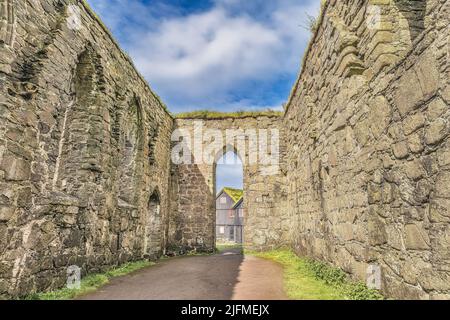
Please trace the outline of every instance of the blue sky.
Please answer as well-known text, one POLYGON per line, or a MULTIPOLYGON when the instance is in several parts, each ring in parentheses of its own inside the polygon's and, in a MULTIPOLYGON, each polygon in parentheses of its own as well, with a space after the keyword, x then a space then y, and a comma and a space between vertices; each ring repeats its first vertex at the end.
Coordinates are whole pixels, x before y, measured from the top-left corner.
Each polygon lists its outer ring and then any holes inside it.
POLYGON ((239 189, 243 189, 243 166, 241 161, 237 155, 233 152, 228 152, 217 162, 216 173, 216 190, 218 194, 224 187, 230 187, 239 189))
POLYGON ((149 82, 152 88, 164 101, 172 112, 182 112, 200 109, 211 109, 223 111, 248 110, 271 108, 279 108, 286 101, 299 71, 301 58, 312 34, 302 26, 306 25, 307 15, 318 15, 320 0, 314 0, 157 0, 87 0, 113 33, 121 45, 131 56, 139 70, 149 82))

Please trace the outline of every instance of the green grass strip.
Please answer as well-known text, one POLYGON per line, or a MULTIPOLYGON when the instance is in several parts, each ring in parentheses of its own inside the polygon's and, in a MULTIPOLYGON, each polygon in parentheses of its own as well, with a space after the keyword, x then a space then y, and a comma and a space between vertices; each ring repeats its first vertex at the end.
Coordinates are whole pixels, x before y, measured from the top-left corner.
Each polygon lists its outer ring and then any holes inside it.
POLYGON ((218 253, 222 253, 228 250, 243 250, 243 248, 242 244, 226 243, 217 243, 216 246, 216 250, 218 253))
POLYGON ((284 282, 287 295, 294 300, 382 300, 383 296, 378 291, 367 288, 365 284, 349 280, 346 274, 341 270, 324 263, 305 258, 299 257, 290 250, 283 249, 266 252, 244 252, 247 254, 271 260, 280 263, 284 268, 284 282))
POLYGON ((82 279, 80 289, 71 289, 65 288, 49 292, 31 294, 24 299, 26 300, 70 300, 83 295, 94 292, 103 286, 109 283, 109 281, 113 278, 127 275, 141 269, 149 267, 155 264, 154 262, 146 261, 138 261, 124 264, 116 268, 111 269, 101 274, 96 274, 88 275, 82 279))

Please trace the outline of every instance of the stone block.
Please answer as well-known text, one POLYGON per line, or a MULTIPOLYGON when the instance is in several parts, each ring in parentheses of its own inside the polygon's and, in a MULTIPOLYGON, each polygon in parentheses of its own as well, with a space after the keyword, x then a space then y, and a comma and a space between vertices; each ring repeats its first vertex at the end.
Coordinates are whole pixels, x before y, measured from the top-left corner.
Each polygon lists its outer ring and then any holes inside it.
POLYGON ((450 171, 444 171, 440 172, 436 180, 435 186, 435 190, 434 194, 438 197, 450 199, 450 192, 449 194, 450 186, 450 171))
POLYGON ((5 155, 0 165, 0 169, 4 171, 6 180, 14 181, 18 181, 29 180, 31 175, 31 171, 30 162, 21 158, 16 157, 12 155, 5 155))
POLYGON ((8 222, 13 216, 15 212, 15 207, 11 205, 6 205, 0 204, 0 222, 8 222))
POLYGON ((450 165, 450 150, 439 150, 438 155, 438 160, 439 166, 443 167, 446 166, 450 165))
POLYGON ((430 248, 429 244, 430 242, 427 232, 424 228, 418 225, 414 224, 410 224, 405 226, 405 233, 404 238, 406 249, 413 250, 426 250, 430 248))
POLYGON ((396 226, 392 224, 387 224, 386 227, 387 244, 391 247, 397 250, 401 250, 405 249, 403 240, 402 231, 400 226, 396 226))
POLYGON ((437 198, 432 200, 430 204, 430 214, 429 216, 430 222, 436 223, 443 222, 450 222, 450 199, 437 198))
POLYGON ((448 135, 449 131, 447 122, 443 119, 437 119, 430 123, 425 132, 425 143, 428 145, 432 145, 436 144, 440 142, 448 135))
POLYGON ((426 122, 425 116, 421 113, 417 113, 406 118, 403 122, 403 128, 405 135, 409 135, 425 125, 425 120, 426 122))
POLYGON ((412 285, 417 285, 422 278, 423 280, 423 274, 431 272, 431 264, 426 262, 419 258, 412 257, 407 259, 403 264, 400 270, 400 274, 403 279, 408 283, 412 285))
POLYGON ((350 223, 342 223, 344 224, 340 224, 337 229, 338 229, 338 235, 345 241, 349 241, 354 239, 353 232, 353 225, 350 223))
POLYGON ((368 229, 369 243, 372 246, 376 246, 381 245, 387 242, 387 236, 385 227, 385 223, 378 217, 372 214, 368 219, 367 226, 368 229))
POLYGON ((373 183, 369 183, 368 186, 368 203, 370 204, 374 204, 380 202, 382 197, 381 190, 381 186, 377 184, 373 183))
POLYGON ((408 144, 404 141, 403 141, 393 145, 392 149, 395 157, 398 159, 403 159, 407 157, 408 157, 409 153, 408 144))
POLYGON ((422 288, 428 291, 432 291, 433 290, 443 292, 450 291, 450 272, 440 271, 436 270, 432 270, 430 267, 426 269, 422 269, 421 277, 418 279, 420 284, 422 288))
POLYGON ((377 140, 380 136, 384 131, 387 127, 391 120, 391 108, 386 98, 382 96, 378 96, 372 100, 369 104, 370 111, 369 112, 369 123, 372 133, 377 140))
POLYGON ((404 167, 404 171, 406 175, 408 178, 416 181, 426 176, 426 172, 421 162, 422 161, 417 160, 410 161, 406 163, 404 167))
POLYGON ((398 88, 395 94, 394 100, 396 105, 402 116, 405 115, 416 108, 417 104, 423 99, 423 95, 419 80, 414 70, 410 69, 403 76, 399 81, 398 88))
POLYGON ((395 186, 392 184, 388 183, 384 183, 382 186, 382 200, 384 204, 387 204, 392 203, 395 199, 394 200, 395 192, 394 194, 395 186))
MULTIPOLYGON (((8 228, 6 224, 0 223, 0 254, 6 249, 8 238, 7 240, 8 232, 8 228)), ((0 271, 0 276, 1 274, 1 269, 0 271)), ((1 279, 1 275, 0 277, 1 279)))
POLYGON ((441 95, 444 100, 449 104, 450 104, 450 86, 448 83, 443 90, 442 89, 441 95))
POLYGON ((428 104, 427 113, 428 120, 431 121, 435 120, 439 118, 449 109, 446 104, 442 99, 438 97, 439 98, 434 99, 428 104))
POLYGON ((433 51, 428 49, 428 52, 421 56, 418 62, 415 67, 419 83, 423 93, 427 97, 433 95, 438 90, 439 86, 440 75, 438 63, 433 51))
POLYGON ((417 154, 417 153, 421 153, 424 149, 424 144, 423 144, 421 135, 417 133, 416 133, 408 136, 407 140, 409 149, 412 151, 410 152, 417 154))

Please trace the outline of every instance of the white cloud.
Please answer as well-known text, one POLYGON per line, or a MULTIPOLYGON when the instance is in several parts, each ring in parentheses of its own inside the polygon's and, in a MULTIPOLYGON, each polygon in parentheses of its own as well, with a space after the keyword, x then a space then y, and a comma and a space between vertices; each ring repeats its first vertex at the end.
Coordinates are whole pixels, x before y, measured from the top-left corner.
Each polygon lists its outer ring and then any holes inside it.
POLYGON ((243 17, 231 18, 221 9, 216 9, 203 14, 196 15, 181 19, 175 19, 164 22, 156 32, 147 33, 140 44, 133 48, 132 54, 135 58, 137 63, 151 79, 153 83, 166 86, 172 85, 175 93, 182 89, 186 96, 192 99, 203 97, 222 88, 228 88, 234 85, 235 81, 260 78, 266 72, 274 72, 277 67, 273 62, 273 54, 281 44, 276 32, 243 17))
POLYGON ((216 174, 216 189, 218 192, 225 187, 237 188, 238 189, 243 189, 243 170, 242 166, 218 166, 216 174))
MULTIPOLYGON (((320 1, 305 1, 283 0, 276 1, 256 0, 251 1, 219 0, 207 11, 186 15, 173 14, 174 9, 167 6, 158 7, 143 5, 138 1, 114 0, 114 5, 105 0, 90 0, 101 14, 105 12, 107 23, 111 23, 113 30, 121 29, 130 31, 125 40, 125 46, 138 67, 154 88, 175 110, 211 107, 225 107, 229 109, 248 107, 261 107, 267 102, 259 101, 259 97, 267 95, 267 89, 263 84, 272 82, 281 77, 291 76, 298 73, 301 55, 311 34, 299 26, 304 19, 305 13, 316 14, 320 1), (140 14, 131 23, 123 18, 132 12, 140 14), (254 90, 254 97, 248 91, 254 90)), ((270 103, 281 103, 280 96, 270 103)))

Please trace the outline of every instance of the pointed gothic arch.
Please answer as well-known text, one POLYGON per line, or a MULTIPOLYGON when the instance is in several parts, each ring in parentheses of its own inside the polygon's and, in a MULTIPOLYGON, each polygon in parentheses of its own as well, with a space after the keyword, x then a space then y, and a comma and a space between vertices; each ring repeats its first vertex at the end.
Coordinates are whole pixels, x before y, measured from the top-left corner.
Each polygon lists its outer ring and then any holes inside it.
POLYGON ((98 158, 101 153, 101 144, 96 141, 99 130, 102 126, 102 105, 101 101, 103 77, 100 57, 96 53, 92 46, 88 45, 85 50, 79 54, 71 83, 71 99, 65 110, 62 121, 62 130, 60 139, 58 157, 55 170, 54 185, 60 190, 76 196, 84 189, 86 183, 98 180, 98 176, 102 171, 100 158, 98 158))
POLYGON ((227 195, 226 190, 232 190, 238 186, 235 185, 225 185, 218 187, 218 182, 219 170, 223 170, 225 168, 218 165, 222 165, 226 166, 231 165, 240 165, 240 171, 242 187, 243 192, 245 190, 244 175, 244 166, 243 157, 234 146, 227 144, 216 155, 213 167, 214 207, 215 212, 214 223, 214 230, 215 242, 221 241, 241 243, 242 245, 244 238, 244 203, 245 199, 235 199, 227 195), (230 154, 234 157, 233 161, 230 164, 230 154), (219 162, 223 159, 224 163, 219 162))
POLYGON ((375 0, 369 0, 366 10, 367 20, 374 19, 374 24, 369 28, 369 36, 370 42, 367 48, 367 52, 363 52, 365 57, 365 64, 371 68, 375 74, 384 68, 393 66, 405 56, 413 47, 413 43, 418 36, 425 30, 425 17, 427 1, 403 0, 393 0, 382 2, 375 0))
POLYGON ((163 231, 162 224, 161 199, 161 195, 157 186, 149 197, 147 204, 147 211, 145 217, 145 223, 144 256, 155 258, 161 255, 163 249, 162 236, 163 231))
POLYGON ((413 42, 425 29, 425 17, 427 4, 426 0, 421 1, 413 0, 393 0, 395 4, 399 11, 408 22, 410 40, 413 42))
POLYGON ((142 178, 142 168, 138 167, 144 163, 138 160, 143 157, 144 147, 144 127, 143 123, 144 115, 141 103, 138 96, 134 95, 126 104, 122 113, 121 119, 117 121, 120 125, 119 149, 120 155, 119 174, 118 178, 119 188, 119 199, 124 202, 130 205, 135 205, 138 200, 138 194, 137 189, 142 178))
POLYGON ((4 44, 8 46, 13 46, 14 42, 15 34, 15 30, 16 20, 14 6, 14 0, 0 0, 0 45, 4 44))

